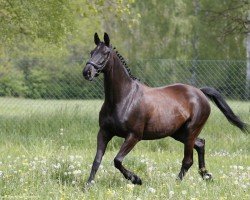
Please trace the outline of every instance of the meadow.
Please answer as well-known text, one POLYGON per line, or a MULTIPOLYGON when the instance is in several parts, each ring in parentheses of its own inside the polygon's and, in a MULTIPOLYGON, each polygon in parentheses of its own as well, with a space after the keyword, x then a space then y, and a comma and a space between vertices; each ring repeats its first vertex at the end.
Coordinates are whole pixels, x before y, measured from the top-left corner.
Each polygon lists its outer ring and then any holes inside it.
MULTIPOLYGON (((96 149, 96 137, 98 130, 98 115, 102 102, 101 100, 33 100, 9 98, 0 98, 0 191, 1 199, 115 199, 132 199, 136 200, 157 199, 190 199, 194 200, 205 199, 209 200, 226 199, 250 199, 250 136, 242 132, 230 124, 218 109, 212 106, 212 113, 200 136, 206 139, 206 167, 213 175, 213 181, 207 182, 201 179, 198 173, 197 155, 194 151, 194 163, 182 182, 176 181, 176 177, 180 169, 183 156, 183 145, 171 138, 152 141, 141 141, 124 160, 124 165, 140 176, 143 182, 142 186, 133 185, 113 166, 113 160, 123 140, 119 138, 115 138, 110 142, 102 163, 96 177, 94 184, 86 190, 82 190, 90 171, 96 149)), ((246 122, 250 123, 250 102, 229 101, 230 107, 246 122)))

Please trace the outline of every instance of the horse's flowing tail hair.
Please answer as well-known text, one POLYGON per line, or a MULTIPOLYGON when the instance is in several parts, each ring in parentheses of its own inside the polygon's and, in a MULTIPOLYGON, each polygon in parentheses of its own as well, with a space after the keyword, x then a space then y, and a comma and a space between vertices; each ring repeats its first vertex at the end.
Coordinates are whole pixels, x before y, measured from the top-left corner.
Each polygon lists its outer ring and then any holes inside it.
POLYGON ((248 132, 249 134, 249 126, 245 123, 241 121, 241 119, 237 116, 236 116, 232 110, 223 98, 222 96, 216 89, 208 87, 205 87, 200 89, 209 99, 215 103, 217 107, 218 107, 228 120, 230 123, 236 126, 242 130, 244 132, 248 132))

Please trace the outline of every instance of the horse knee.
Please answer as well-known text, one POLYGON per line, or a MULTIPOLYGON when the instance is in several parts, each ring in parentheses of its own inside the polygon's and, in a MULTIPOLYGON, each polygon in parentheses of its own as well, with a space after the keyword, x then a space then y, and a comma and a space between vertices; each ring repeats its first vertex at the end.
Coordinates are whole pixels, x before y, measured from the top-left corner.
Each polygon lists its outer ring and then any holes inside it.
POLYGON ((205 150, 205 139, 203 139, 197 138, 195 142, 195 146, 194 146, 197 152, 200 153, 198 152, 203 153, 205 150))

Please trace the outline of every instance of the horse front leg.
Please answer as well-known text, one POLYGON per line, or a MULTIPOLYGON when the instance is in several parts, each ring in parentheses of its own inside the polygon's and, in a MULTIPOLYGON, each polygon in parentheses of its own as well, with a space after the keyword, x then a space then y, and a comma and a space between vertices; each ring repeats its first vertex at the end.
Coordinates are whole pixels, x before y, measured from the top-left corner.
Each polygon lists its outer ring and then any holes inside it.
POLYGON ((111 140, 112 136, 105 131, 101 129, 100 129, 98 133, 97 140, 97 149, 95 159, 94 159, 91 171, 89 178, 87 182, 87 185, 91 183, 94 179, 96 173, 101 163, 103 155, 104 155, 108 142, 111 140))
POLYGON ((142 183, 141 179, 135 174, 132 172, 126 169, 122 164, 122 162, 124 158, 133 148, 138 142, 139 141, 138 137, 137 137, 133 134, 129 134, 127 138, 125 140, 120 149, 120 150, 114 160, 114 164, 117 169, 123 174, 126 179, 131 180, 132 183, 135 184, 141 185, 142 183))

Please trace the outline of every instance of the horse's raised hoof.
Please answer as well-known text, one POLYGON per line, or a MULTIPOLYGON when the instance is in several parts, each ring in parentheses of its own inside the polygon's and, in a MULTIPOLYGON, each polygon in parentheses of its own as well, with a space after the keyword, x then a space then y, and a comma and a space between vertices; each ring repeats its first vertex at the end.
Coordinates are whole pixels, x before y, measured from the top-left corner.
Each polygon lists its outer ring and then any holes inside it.
POLYGON ((212 174, 210 173, 206 173, 202 176, 203 180, 209 181, 213 180, 212 174))
POLYGON ((142 185, 142 181, 138 176, 134 175, 131 179, 131 181, 133 184, 142 185))
POLYGON ((180 176, 180 174, 176 177, 175 181, 176 179, 177 184, 181 183, 183 179, 183 176, 180 176))
POLYGON ((140 185, 142 185, 142 181, 138 176, 131 172, 127 173, 129 174, 124 175, 126 179, 130 180, 133 184, 140 185))

